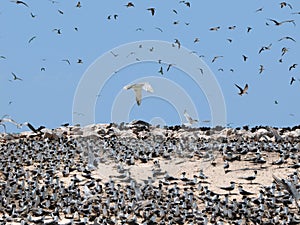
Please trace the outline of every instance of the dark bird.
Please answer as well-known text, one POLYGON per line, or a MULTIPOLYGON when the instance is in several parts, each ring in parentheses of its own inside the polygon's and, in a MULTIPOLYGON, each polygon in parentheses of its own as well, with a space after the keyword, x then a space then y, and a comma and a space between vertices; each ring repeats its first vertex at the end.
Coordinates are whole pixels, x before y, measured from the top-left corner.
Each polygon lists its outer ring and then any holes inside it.
POLYGON ((263 8, 260 8, 255 11, 256 12, 262 12, 263 10, 263 8))
POLYGON ((292 71, 290 70, 295 69, 298 64, 294 64, 289 67, 289 71, 292 71))
POLYGON ((267 50, 271 50, 272 43, 267 46, 260 47, 262 48, 259 50, 259 54, 263 51, 267 50))
POLYGON ((247 33, 249 33, 252 29, 252 27, 247 27, 247 33))
POLYGON ((116 20, 118 17, 118 15, 116 14, 112 15, 110 15, 106 18, 109 20, 110 20, 112 16, 114 16, 112 17, 116 20))
POLYGON ((233 40, 228 38, 227 40, 231 43, 232 41, 233 40))
POLYGON ((252 193, 243 189, 241 185, 239 185, 238 188, 240 194, 244 196, 250 195, 254 195, 254 193, 252 193))
POLYGON ((83 63, 82 59, 78 59, 77 62, 78 64, 82 64, 83 63))
POLYGON ((34 36, 30 38, 28 42, 29 43, 30 43, 37 37, 35 36, 34 36))
POLYGON ((38 128, 37 129, 32 126, 34 125, 32 125, 28 122, 26 122, 21 125, 23 126, 24 125, 28 127, 29 129, 35 133, 40 133, 42 129, 46 128, 43 126, 41 126, 38 128))
POLYGON ((229 191, 230 194, 230 191, 233 191, 235 187, 235 182, 231 181, 230 184, 230 186, 224 187, 218 187, 223 190, 229 191))
POLYGON ((242 88, 236 84, 234 85, 241 91, 238 93, 241 97, 243 94, 249 94, 247 92, 248 88, 248 84, 246 84, 244 88, 242 88))
POLYGON ((214 56, 213 60, 212 58, 212 63, 213 63, 219 58, 224 57, 222 56, 214 56))
POLYGON ((155 27, 155 29, 160 30, 158 31, 163 32, 163 30, 159 27, 155 27))
POLYGON ((242 56, 244 61, 245 61, 249 58, 247 56, 243 55, 242 56))
POLYGON ((284 47, 283 47, 281 51, 282 53, 282 55, 280 56, 282 56, 288 52, 288 48, 284 47))
POLYGON ((290 83, 291 86, 295 80, 296 81, 294 77, 292 77, 290 83))
POLYGON ((178 48, 178 50, 181 46, 181 44, 179 40, 177 39, 173 39, 175 40, 175 44, 177 44, 178 48))
POLYGON ((81 6, 81 2, 79 0, 76 5, 77 8, 80 8, 81 6))
POLYGON ((285 39, 288 40, 292 40, 290 41, 296 42, 296 40, 291 37, 287 36, 281 38, 277 41, 281 41, 285 39))
POLYGON ((37 16, 35 15, 31 12, 30 14, 32 18, 35 18, 37 16))
POLYGON ((252 181, 256 179, 257 172, 255 169, 254 174, 255 175, 244 177, 239 177, 239 179, 243 179, 251 182, 252 184, 252 181))
POLYGON ((150 11, 152 16, 154 16, 156 10, 154 9, 156 8, 151 7, 153 8, 149 8, 146 10, 150 11))
POLYGON ((66 62, 70 65, 71 64, 69 60, 67 59, 62 59, 62 61, 66 62))
POLYGON ((178 13, 175 9, 171 10, 176 14, 178 14, 178 13))
POLYGON ((237 27, 235 25, 233 26, 229 26, 228 29, 233 30, 237 27))
POLYGON ((199 38, 196 37, 194 40, 194 43, 196 43, 200 41, 199 38))
POLYGON ((259 71, 259 75, 260 74, 265 70, 263 65, 260 65, 259 71))
POLYGON ((61 14, 63 14, 65 13, 61 10, 59 10, 57 11, 61 14))
POLYGON ((27 7, 29 7, 25 2, 21 1, 12 1, 10 2, 15 2, 17 4, 21 4, 27 7))
POLYGON ((293 23, 295 27, 296 25, 294 21, 295 20, 287 20, 279 22, 273 19, 267 19, 270 21, 275 22, 273 23, 277 26, 279 26, 285 23, 293 23))
POLYGON ((129 2, 125 5, 128 9, 130 7, 134 7, 134 4, 131 2, 129 2))
POLYGON ((288 6, 289 6, 290 9, 293 9, 292 5, 286 2, 281 2, 280 4, 280 8, 282 8, 288 6))
POLYGON ((0 56, 0 59, 6 59, 6 57, 4 56, 0 56))
POLYGON ((22 79, 16 76, 15 73, 12 72, 13 78, 13 80, 18 80, 22 81, 22 79))
POLYGON ((190 2, 184 2, 184 4, 188 7, 192 6, 191 5, 190 2))
POLYGON ((218 27, 213 27, 208 30, 212 31, 218 31, 220 28, 220 26, 216 26, 218 27))
POLYGON ((44 71, 46 70, 45 67, 43 67, 39 70, 44 71))
POLYGON ((161 75, 165 74, 163 72, 163 67, 161 66, 159 71, 158 71, 161 75))
POLYGON ((172 65, 173 67, 173 64, 169 64, 167 68, 167 71, 169 71, 171 67, 172 65))
POLYGON ((57 34, 61 34, 61 29, 53 29, 53 32, 54 30, 57 34))

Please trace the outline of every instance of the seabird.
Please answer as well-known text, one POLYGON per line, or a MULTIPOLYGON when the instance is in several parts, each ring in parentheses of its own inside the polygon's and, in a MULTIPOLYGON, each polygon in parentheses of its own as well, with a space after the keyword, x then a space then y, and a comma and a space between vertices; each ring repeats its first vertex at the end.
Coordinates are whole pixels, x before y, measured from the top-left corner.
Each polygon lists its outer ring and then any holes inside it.
POLYGON ((150 11, 152 16, 154 16, 155 12, 155 8, 151 7, 153 8, 149 8, 146 10, 150 11))
POLYGON ((241 185, 239 185, 238 188, 240 194, 244 196, 250 195, 254 195, 254 193, 252 193, 243 189, 241 185))
POLYGON ((230 186, 224 187, 218 187, 223 190, 229 191, 230 194, 230 191, 234 190, 235 186, 235 182, 233 181, 231 181, 230 184, 230 186))
POLYGON ((18 77, 17 77, 15 73, 11 72, 13 76, 13 80, 18 80, 22 81, 22 79, 18 77))
POLYGON ((147 82, 142 82, 144 83, 139 83, 128 85, 127 85, 122 89, 126 90, 133 89, 135 93, 136 97, 136 101, 139 106, 141 104, 142 96, 142 89, 143 89, 148 92, 153 93, 154 91, 151 85, 147 82))
POLYGON ((244 89, 243 89, 239 86, 236 84, 235 85, 240 91, 240 93, 237 93, 241 96, 244 94, 249 94, 247 92, 248 88, 248 84, 245 85, 244 89))
POLYGON ((184 110, 184 115, 187 121, 188 121, 187 125, 190 126, 196 123, 198 123, 198 120, 197 119, 193 119, 187 112, 188 111, 184 110))
POLYGON ((239 177, 239 179, 243 179, 251 182, 252 184, 252 181, 256 179, 257 171, 256 169, 254 172, 254 175, 245 177, 239 177))

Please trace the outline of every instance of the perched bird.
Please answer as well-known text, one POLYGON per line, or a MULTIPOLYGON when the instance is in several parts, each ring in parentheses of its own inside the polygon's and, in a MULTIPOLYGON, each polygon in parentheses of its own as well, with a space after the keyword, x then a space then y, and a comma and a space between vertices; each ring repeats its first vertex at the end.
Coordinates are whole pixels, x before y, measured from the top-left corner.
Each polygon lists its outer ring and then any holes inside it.
POLYGON ((229 193, 234 190, 235 186, 235 182, 233 181, 231 181, 230 184, 230 186, 224 187, 218 187, 223 190, 229 191, 229 193))
POLYGON ((245 177, 239 177, 239 179, 243 179, 251 182, 252 184, 252 181, 256 179, 257 171, 256 169, 254 172, 254 175, 245 177))
POLYGON ((252 193, 243 189, 241 185, 239 185, 238 188, 240 194, 244 196, 250 195, 254 195, 254 193, 252 193))
POLYGON ((187 112, 188 111, 184 110, 184 115, 187 121, 188 121, 187 125, 190 126, 196 123, 198 123, 198 120, 197 119, 193 119, 187 112))
POLYGON ((17 4, 21 4, 27 7, 29 7, 28 4, 22 1, 16 0, 18 1, 12 1, 10 2, 15 2, 17 4))
POLYGON ((152 16, 154 16, 156 10, 154 9, 156 8, 151 7, 153 8, 149 8, 146 10, 150 11, 152 16))
POLYGON ((144 83, 139 83, 128 85, 127 85, 122 89, 126 90, 133 89, 135 93, 136 97, 136 101, 138 105, 138 107, 141 103, 142 97, 142 89, 143 89, 148 92, 153 93, 154 91, 151 85, 147 82, 142 82, 144 83))
POLYGON ((13 80, 18 80, 22 81, 22 79, 16 76, 16 74, 12 72, 13 78, 13 80))
POLYGON ((235 85, 240 91, 240 93, 237 93, 241 96, 244 94, 249 94, 247 92, 248 88, 248 84, 245 85, 244 89, 243 89, 239 86, 236 84, 235 85))

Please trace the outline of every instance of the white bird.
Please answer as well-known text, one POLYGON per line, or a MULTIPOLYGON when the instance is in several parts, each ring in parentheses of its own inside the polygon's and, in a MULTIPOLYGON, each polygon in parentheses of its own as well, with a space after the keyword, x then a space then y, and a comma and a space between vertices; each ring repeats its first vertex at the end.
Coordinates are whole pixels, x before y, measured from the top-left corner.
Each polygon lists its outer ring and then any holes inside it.
POLYGON ((193 119, 187 112, 185 109, 184 114, 184 115, 186 119, 188 122, 186 125, 190 126, 196 123, 198 123, 198 120, 197 119, 193 119))
POLYGON ((148 92, 153 93, 154 91, 151 85, 147 82, 144 82, 140 83, 132 84, 124 86, 123 90, 124 89, 127 90, 132 89, 134 90, 136 97, 136 101, 139 106, 141 104, 142 96, 142 89, 143 89, 148 92))
POLYGON ((7 123, 11 123, 17 126, 17 128, 21 128, 21 124, 17 123, 17 122, 10 118, 4 118, 9 115, 7 115, 3 116, 0 120, 0 126, 1 124, 4 128, 5 134, 6 132, 6 127, 4 123, 9 122, 7 123))

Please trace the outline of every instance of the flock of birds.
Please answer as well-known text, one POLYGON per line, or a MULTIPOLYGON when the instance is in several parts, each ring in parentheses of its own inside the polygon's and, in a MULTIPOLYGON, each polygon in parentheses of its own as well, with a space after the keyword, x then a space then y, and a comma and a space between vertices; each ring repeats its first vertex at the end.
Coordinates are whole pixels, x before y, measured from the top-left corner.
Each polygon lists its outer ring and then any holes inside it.
POLYGON ((128 124, 95 125, 87 128, 82 128, 75 126, 65 126, 52 130, 42 128, 39 133, 7 134, 1 136, 0 167, 0 221, 4 224, 60 224, 64 225, 79 224, 215 224, 244 224, 299 224, 300 220, 298 203, 299 199, 299 143, 300 127, 280 129, 261 127, 237 129, 203 129, 177 126, 160 128, 154 127, 143 121, 134 121, 128 124), (208 176, 209 171, 223 166, 224 161, 223 177, 238 171, 229 170, 235 163, 246 162, 245 167, 237 169, 242 172, 252 171, 253 175, 233 176, 232 180, 224 180, 230 185, 218 186, 214 185, 214 173, 208 176), (164 162, 170 163, 179 158, 183 163, 196 162, 194 168, 187 168, 179 174, 174 173, 175 168, 170 171, 162 170, 164 162), (151 165, 151 176, 138 181, 131 170, 133 165, 151 165), (273 181, 270 185, 257 177, 271 166, 278 167, 279 176, 273 175, 273 181), (117 175, 109 175, 101 171, 101 165, 109 165, 117 175), (256 187, 257 192, 247 190, 246 187, 256 187), (270 162, 272 154, 276 160, 270 162))

